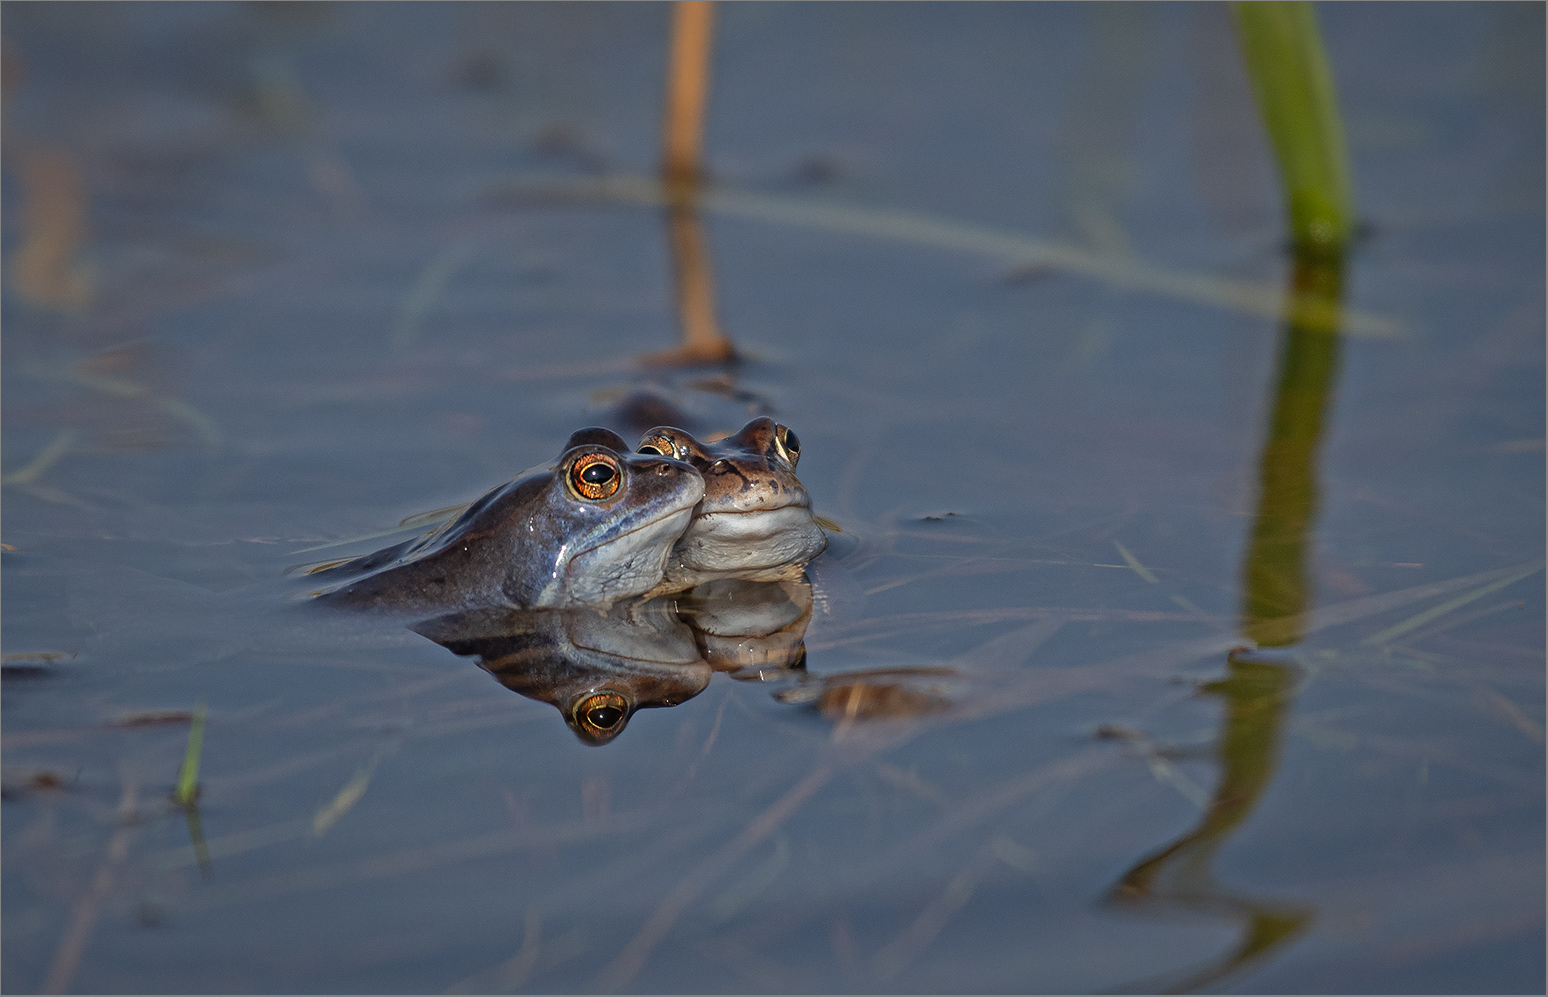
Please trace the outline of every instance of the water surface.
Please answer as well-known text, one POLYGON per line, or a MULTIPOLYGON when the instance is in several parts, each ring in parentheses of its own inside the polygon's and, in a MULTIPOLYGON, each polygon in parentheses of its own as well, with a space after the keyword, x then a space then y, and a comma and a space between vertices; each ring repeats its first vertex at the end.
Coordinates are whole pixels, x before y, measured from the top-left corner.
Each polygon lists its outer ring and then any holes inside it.
POLYGON ((723 5, 708 131, 715 190, 700 207, 718 317, 744 359, 735 367, 649 368, 637 359, 680 342, 667 220, 651 198, 668 9, 659 5, 5 5, 4 338, 4 988, 99 992, 1022 991, 1145 990, 1539 992, 1544 984, 1544 84, 1540 5, 1330 5, 1319 9, 1348 122, 1363 237, 1343 273, 1341 336, 1320 367, 1321 430, 1301 467, 1316 496, 1303 553, 1308 611, 1281 646, 1238 654, 1266 446, 1285 381, 1287 259, 1273 169, 1222 7, 1107 5, 723 5), (513 694, 476 665, 396 623, 298 609, 287 566, 370 548, 403 517, 459 503, 542 461, 583 424, 629 429, 620 401, 647 389, 710 435, 766 413, 798 430, 815 508, 844 528, 816 569, 826 594, 806 634, 807 694, 719 675, 682 706, 643 711, 606 747, 585 746, 549 705, 513 694), (197 701, 209 704, 196 809, 169 802, 197 701))

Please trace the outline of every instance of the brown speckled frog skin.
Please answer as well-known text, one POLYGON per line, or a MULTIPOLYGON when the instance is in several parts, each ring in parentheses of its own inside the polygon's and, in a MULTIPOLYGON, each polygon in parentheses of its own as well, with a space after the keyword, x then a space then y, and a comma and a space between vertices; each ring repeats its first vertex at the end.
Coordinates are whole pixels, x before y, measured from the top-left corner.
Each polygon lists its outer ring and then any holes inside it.
POLYGON ((545 608, 606 607, 618 600, 646 593, 661 582, 670 551, 688 525, 704 492, 702 476, 692 466, 674 459, 630 453, 625 442, 610 431, 589 428, 572 435, 556 465, 507 482, 474 501, 453 522, 429 534, 320 572, 314 577, 323 582, 345 578, 317 595, 324 601, 366 608, 451 610, 484 607, 545 608))
POLYGON ((723 578, 769 581, 798 577, 806 563, 825 549, 828 539, 814 517, 808 493, 794 472, 800 456, 800 440, 788 428, 765 417, 750 422, 734 435, 705 445, 683 430, 663 426, 644 433, 638 451, 643 454, 673 457, 692 465, 704 476, 705 493, 683 537, 674 546, 658 593, 679 590, 723 578))

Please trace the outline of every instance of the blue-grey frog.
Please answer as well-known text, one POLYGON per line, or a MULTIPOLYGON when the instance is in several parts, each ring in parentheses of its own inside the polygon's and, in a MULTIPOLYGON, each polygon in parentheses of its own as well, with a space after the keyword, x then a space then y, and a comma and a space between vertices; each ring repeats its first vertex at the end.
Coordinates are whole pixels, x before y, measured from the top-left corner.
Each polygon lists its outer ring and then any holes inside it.
POLYGON ((315 573, 318 580, 344 579, 315 594, 324 601, 366 608, 455 610, 494 606, 528 609, 605 608, 616 601, 642 594, 660 585, 674 543, 684 534, 704 493, 704 478, 691 464, 666 456, 630 453, 627 443, 609 430, 593 428, 573 433, 556 465, 514 479, 487 492, 446 525, 429 534, 315 573))

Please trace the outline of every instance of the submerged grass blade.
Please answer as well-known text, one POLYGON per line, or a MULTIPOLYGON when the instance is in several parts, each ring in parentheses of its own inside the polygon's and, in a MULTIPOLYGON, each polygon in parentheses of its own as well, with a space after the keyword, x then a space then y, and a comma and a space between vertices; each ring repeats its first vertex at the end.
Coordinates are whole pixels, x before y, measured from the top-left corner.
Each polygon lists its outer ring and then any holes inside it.
POLYGON ((427 264, 411 285, 400 305, 390 342, 391 348, 395 351, 406 349, 417 339, 424 317, 443 294, 450 280, 463 265, 472 259, 479 247, 476 243, 457 243, 446 248, 427 264))
MULTIPOLYGON (((1281 318, 1286 307, 1283 288, 1263 283, 1177 269, 1150 263, 1136 256, 1105 253, 1084 246, 903 211, 876 209, 833 201, 770 195, 718 186, 705 190, 696 203, 708 213, 812 230, 919 245, 988 258, 1013 267, 1038 266, 1090 277, 1121 289, 1142 292, 1269 319, 1281 318)), ((502 186, 500 193, 547 202, 578 202, 597 201, 655 207, 670 205, 669 196, 657 180, 634 176, 616 176, 589 182, 551 176, 524 176, 502 186)), ((1408 331, 1398 320, 1366 312, 1345 309, 1340 316, 1341 335, 1372 338, 1402 338, 1408 331)), ((1303 308, 1309 322, 1320 317, 1318 302, 1306 301, 1303 308)))
POLYGON ((1368 637, 1361 641, 1361 647, 1387 643, 1417 628, 1480 598, 1534 574, 1544 567, 1539 564, 1519 571, 1499 580, 1472 590, 1409 618, 1368 637))
POLYGON ((67 428, 61 430, 56 436, 33 460, 23 467, 0 478, 0 483, 11 485, 32 483, 55 464, 73 445, 77 435, 74 429, 67 428))
POLYGON ((1131 569, 1145 581, 1151 584, 1158 584, 1158 578, 1124 546, 1115 540, 1113 542, 1116 549, 1124 559, 1130 569, 1131 569))
MULTIPOLYGON (((410 531, 418 527, 398 526, 372 533, 335 541, 327 542, 306 547, 290 552, 294 554, 299 554, 334 548, 365 541, 378 539, 410 531)), ((353 558, 346 558, 342 560, 349 560, 353 558)))
POLYGON ((311 832, 314 837, 320 837, 357 804, 368 788, 371 778, 380 759, 380 755, 359 769, 355 773, 330 802, 320 809, 313 818, 311 832))
POLYGON ((1312 4, 1306 0, 1258 0, 1234 3, 1238 33, 1261 114, 1275 150, 1297 250, 1315 253, 1340 252, 1353 227, 1353 209, 1347 152, 1336 93, 1312 4))
POLYGON ((207 705, 201 698, 196 704, 191 721, 187 746, 174 793, 174 799, 180 805, 186 807, 192 804, 197 793, 198 779, 202 750, 202 745, 207 705))
POLYGON ((206 452, 214 454, 221 441, 221 433, 213 420, 189 403, 179 398, 159 394, 147 386, 134 382, 98 374, 72 367, 52 368, 37 364, 29 364, 26 369, 27 374, 35 379, 73 385, 115 397, 142 401, 189 426, 203 442, 206 452))

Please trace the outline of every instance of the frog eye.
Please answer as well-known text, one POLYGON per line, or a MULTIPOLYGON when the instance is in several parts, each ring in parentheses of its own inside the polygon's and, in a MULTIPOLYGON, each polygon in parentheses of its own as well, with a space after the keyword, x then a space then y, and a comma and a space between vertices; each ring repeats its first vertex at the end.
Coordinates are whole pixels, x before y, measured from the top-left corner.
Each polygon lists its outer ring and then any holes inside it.
POLYGON ((663 434, 653 434, 645 437, 638 448, 637 453, 673 458, 679 457, 677 445, 671 438, 663 434))
POLYGON ((623 696, 615 692, 608 691, 590 694, 577 705, 574 715, 577 726, 587 737, 599 739, 610 738, 621 730, 628 717, 628 703, 623 696))
POLYGON ((799 438, 796 433, 781 425, 776 425, 776 444, 793 468, 799 460, 801 446, 799 438))
POLYGON ((617 492, 622 478, 620 467, 614 457, 600 453, 584 454, 576 459, 569 470, 568 482, 573 491, 582 498, 593 500, 602 500, 610 497, 617 492))

